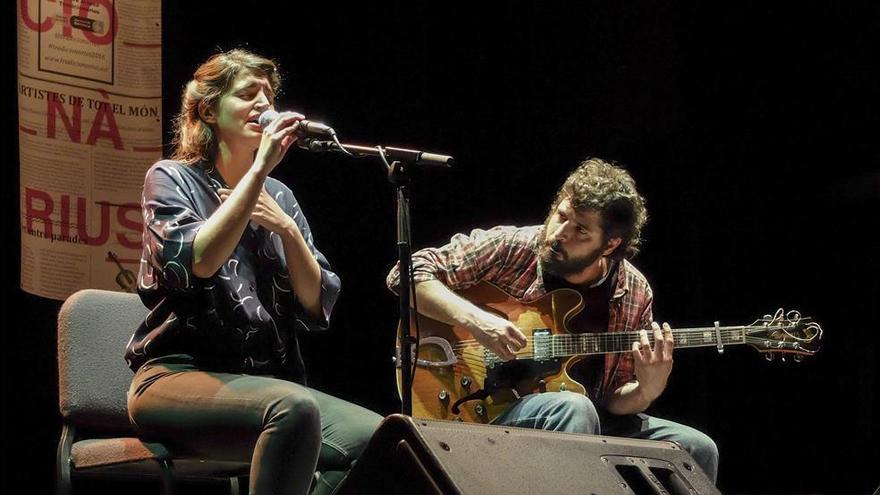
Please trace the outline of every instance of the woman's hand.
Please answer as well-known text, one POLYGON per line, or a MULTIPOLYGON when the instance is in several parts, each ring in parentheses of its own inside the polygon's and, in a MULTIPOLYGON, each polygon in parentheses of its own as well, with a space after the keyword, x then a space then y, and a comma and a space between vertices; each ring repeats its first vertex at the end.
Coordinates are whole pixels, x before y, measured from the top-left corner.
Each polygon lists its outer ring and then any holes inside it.
MULTIPOLYGON (((270 231, 280 235, 290 232, 298 228, 294 220, 284 212, 275 200, 263 188, 251 215, 251 220, 270 231)), ((233 190, 221 188, 217 191, 222 201, 226 201, 233 190)))
POLYGON ((261 142, 256 154, 253 167, 267 176, 283 158, 290 147, 297 139, 296 133, 300 121, 304 119, 304 115, 294 112, 284 112, 263 130, 261 142))
MULTIPOLYGON (((313 318, 322 318, 322 302, 321 269, 315 256, 311 251, 296 222, 289 216, 282 209, 266 190, 262 189, 250 217, 250 219, 266 229, 279 235, 281 239, 289 277, 295 294, 306 313, 313 318)), ((217 191, 222 201, 227 201, 233 190, 222 188, 217 191)))

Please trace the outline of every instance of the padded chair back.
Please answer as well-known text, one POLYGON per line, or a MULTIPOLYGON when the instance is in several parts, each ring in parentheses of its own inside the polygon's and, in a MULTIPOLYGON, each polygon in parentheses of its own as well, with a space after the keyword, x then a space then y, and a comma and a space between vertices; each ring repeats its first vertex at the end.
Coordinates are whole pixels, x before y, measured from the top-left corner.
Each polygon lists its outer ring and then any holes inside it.
POLYGON ((135 294, 89 289, 76 292, 67 299, 59 312, 58 327, 59 405, 62 415, 67 423, 79 428, 96 429, 104 432, 129 433, 134 431, 128 418, 127 407, 127 393, 133 374, 123 357, 125 347, 129 339, 148 311, 135 294))

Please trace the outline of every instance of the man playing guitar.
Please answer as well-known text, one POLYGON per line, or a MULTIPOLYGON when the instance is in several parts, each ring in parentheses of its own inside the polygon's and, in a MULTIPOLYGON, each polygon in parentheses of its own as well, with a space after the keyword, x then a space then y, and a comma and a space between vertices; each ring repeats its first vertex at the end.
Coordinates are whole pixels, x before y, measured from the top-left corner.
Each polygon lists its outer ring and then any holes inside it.
MULTIPOLYGON (((648 219, 643 197, 637 192, 633 178, 623 168, 592 157, 572 172, 558 192, 543 226, 517 227, 499 226, 488 230, 474 229, 470 235, 457 234, 444 247, 423 249, 413 254, 413 273, 419 313, 437 321, 466 329, 478 343, 508 363, 529 343, 523 332, 507 319, 479 307, 455 293, 487 281, 520 301, 532 301, 557 288, 575 289, 583 298, 583 309, 568 322, 572 332, 639 332, 640 339, 631 342, 631 351, 581 360, 569 371, 587 386, 586 395, 565 391, 531 393, 517 398, 491 422, 495 424, 560 431, 674 441, 686 449, 714 483, 717 475, 718 450, 711 438, 696 429, 642 413, 664 390, 672 368, 673 334, 667 323, 662 326, 653 321, 651 288, 644 276, 627 260, 638 252, 642 227, 648 219), (648 332, 652 333, 655 344, 652 348, 648 332)), ((395 291, 400 277, 397 266, 388 274, 387 285, 395 291)))

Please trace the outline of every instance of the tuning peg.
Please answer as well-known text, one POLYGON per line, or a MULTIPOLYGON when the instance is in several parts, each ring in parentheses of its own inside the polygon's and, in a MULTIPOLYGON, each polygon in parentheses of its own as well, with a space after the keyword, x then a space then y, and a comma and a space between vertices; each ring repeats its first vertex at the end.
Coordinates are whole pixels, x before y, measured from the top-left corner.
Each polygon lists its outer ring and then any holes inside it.
POLYGON ((780 355, 780 361, 784 363, 785 361, 786 363, 786 358, 783 354, 781 357, 780 355))
POLYGON ((771 362, 774 360, 774 356, 773 354, 768 352, 764 356, 766 361, 771 362))
POLYGON ((798 363, 799 363, 803 361, 803 355, 799 354, 795 354, 793 357, 793 360, 798 363))

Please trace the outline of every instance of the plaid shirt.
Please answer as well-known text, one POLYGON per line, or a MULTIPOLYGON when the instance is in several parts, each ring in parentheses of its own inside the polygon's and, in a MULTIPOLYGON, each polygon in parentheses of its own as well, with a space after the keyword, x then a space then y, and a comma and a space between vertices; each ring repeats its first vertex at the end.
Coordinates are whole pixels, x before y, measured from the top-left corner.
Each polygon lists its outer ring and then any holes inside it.
MULTIPOLYGON (((547 293, 536 253, 542 234, 542 226, 517 227, 499 226, 488 230, 474 229, 469 236, 457 233, 448 244, 439 248, 425 248, 413 254, 413 276, 416 282, 438 279, 452 290, 463 290, 483 281, 491 282, 521 301, 532 301, 547 293)), ((651 329, 653 293, 645 277, 629 261, 623 260, 617 272, 616 286, 609 304, 608 332, 619 332, 651 329)), ((633 356, 629 353, 606 354, 602 382, 591 387, 594 398, 601 401, 606 395, 627 383, 635 380, 633 356)), ((395 293, 399 282, 399 271, 396 265, 387 276, 387 286, 395 293)))

